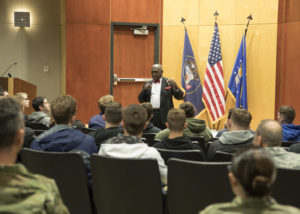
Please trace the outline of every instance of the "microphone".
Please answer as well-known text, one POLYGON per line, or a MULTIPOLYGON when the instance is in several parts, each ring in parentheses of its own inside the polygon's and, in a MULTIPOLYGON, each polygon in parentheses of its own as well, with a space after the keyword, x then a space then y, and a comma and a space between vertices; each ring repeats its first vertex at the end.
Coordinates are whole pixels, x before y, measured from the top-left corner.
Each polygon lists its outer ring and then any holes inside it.
MULTIPOLYGON (((15 62, 11 64, 7 67, 7 68, 1 75, 1 77, 3 77, 9 69, 13 66, 18 64, 19 63, 15 62)), ((11 75, 8 76, 11 77, 11 75)))
POLYGON ((8 77, 11 78, 13 76, 9 73, 8 72, 8 77))

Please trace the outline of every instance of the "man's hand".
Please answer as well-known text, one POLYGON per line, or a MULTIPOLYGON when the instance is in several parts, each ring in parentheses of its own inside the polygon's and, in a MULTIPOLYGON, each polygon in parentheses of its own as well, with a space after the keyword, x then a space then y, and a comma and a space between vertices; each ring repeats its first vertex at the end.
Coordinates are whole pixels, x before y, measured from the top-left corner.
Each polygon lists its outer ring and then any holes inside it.
POLYGON ((151 89, 152 85, 149 83, 147 83, 146 85, 145 83, 144 90, 148 90, 151 89))
POLYGON ((173 88, 177 89, 178 87, 176 83, 173 79, 169 79, 168 78, 167 83, 173 87, 173 88))

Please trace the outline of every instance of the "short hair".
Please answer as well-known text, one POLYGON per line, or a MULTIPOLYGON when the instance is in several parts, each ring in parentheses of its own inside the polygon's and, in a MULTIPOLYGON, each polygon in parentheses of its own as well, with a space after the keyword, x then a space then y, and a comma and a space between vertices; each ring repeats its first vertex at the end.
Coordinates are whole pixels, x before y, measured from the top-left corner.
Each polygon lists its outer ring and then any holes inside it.
POLYGON ((18 94, 11 96, 10 97, 16 101, 20 106, 21 106, 25 105, 23 103, 25 99, 24 97, 18 94))
POLYGON ((181 109, 174 108, 170 110, 169 111, 167 115, 167 119, 168 127, 171 131, 182 131, 184 129, 184 125, 186 121, 186 116, 183 110, 181 109))
POLYGON ((98 106, 101 113, 103 114, 105 113, 105 109, 107 104, 112 102, 114 101, 114 97, 111 95, 106 95, 102 97, 98 100, 98 106))
POLYGON ((193 118, 195 115, 195 106, 190 102, 183 102, 185 103, 181 103, 179 106, 180 109, 184 110, 185 114, 187 118, 193 118))
POLYGON ((238 108, 233 108, 232 111, 230 120, 236 125, 242 128, 248 129, 251 121, 252 120, 252 116, 251 115, 247 110, 238 108))
POLYGON ((28 97, 28 94, 25 92, 19 92, 14 95, 21 96, 25 99, 25 97, 28 97))
POLYGON ((145 109, 147 113, 147 120, 148 122, 153 114, 153 108, 152 104, 148 102, 143 102, 145 103, 140 104, 144 109, 145 107, 145 109))
POLYGON ((288 124, 294 123, 292 122, 294 121, 296 114, 295 110, 292 106, 284 105, 279 107, 279 113, 282 118, 283 118, 283 122, 287 123, 288 124))
POLYGON ((51 113, 54 119, 57 124, 67 124, 71 121, 72 117, 76 114, 76 110, 77 102, 72 96, 68 95, 58 96, 55 100, 52 101, 51 106, 51 113))
POLYGON ((37 96, 39 97, 35 97, 32 101, 32 107, 33 107, 35 111, 40 111, 39 106, 43 106, 43 104, 45 97, 41 96, 37 96))
POLYGON ((233 157, 231 169, 235 177, 239 182, 243 188, 245 192, 248 197, 261 198, 265 197, 270 195, 271 186, 274 182, 276 177, 276 168, 271 156, 265 149, 257 147, 253 147, 249 148, 243 149, 236 153, 233 157))
POLYGON ((24 118, 23 114, 20 110, 20 106, 18 102, 11 98, 2 98, 4 99, 0 99, 0 122, 1 120, 0 127, 0 149, 9 148, 13 144, 18 130, 24 128, 24 118))
POLYGON ((145 109, 141 106, 136 104, 133 104, 128 106, 123 110, 123 114, 122 114, 124 126, 127 131, 130 135, 137 135, 142 133, 147 119, 147 113, 145 109))
POLYGON ((268 146, 269 147, 281 146, 282 140, 282 130, 281 126, 277 121, 269 119, 267 119, 261 121, 257 128, 256 133, 257 136, 261 136, 262 140, 262 142, 268 146))
POLYGON ((120 124, 120 123, 122 120, 122 105, 118 102, 112 102, 106 105, 105 116, 106 121, 112 124, 120 124))

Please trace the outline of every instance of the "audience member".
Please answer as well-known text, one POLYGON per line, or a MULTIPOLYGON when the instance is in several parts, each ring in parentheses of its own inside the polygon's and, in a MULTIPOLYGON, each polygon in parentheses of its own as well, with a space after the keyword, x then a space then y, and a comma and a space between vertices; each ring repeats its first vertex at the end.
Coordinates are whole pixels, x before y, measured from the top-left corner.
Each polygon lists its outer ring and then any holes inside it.
POLYGON ((228 122, 228 132, 224 132, 219 139, 213 141, 210 145, 208 150, 207 157, 208 160, 212 160, 216 152, 219 151, 225 152, 232 153, 236 152, 239 149, 246 146, 252 145, 253 137, 254 137, 253 133, 249 130, 249 127, 252 117, 250 113, 244 109, 233 108, 232 111, 230 120, 228 122))
POLYGON ((106 107, 104 115, 102 116, 105 122, 105 128, 100 128, 90 134, 90 135, 94 137, 97 145, 98 149, 100 148, 102 143, 103 143, 110 138, 111 138, 118 135, 116 134, 122 133, 124 132, 123 128, 119 126, 122 120, 122 106, 120 103, 116 102, 111 102, 106 105, 106 107))
POLYGON ((184 111, 180 109, 172 109, 168 112, 166 125, 169 130, 169 134, 168 138, 154 144, 153 147, 158 148, 176 150, 200 150, 200 147, 196 144, 192 143, 190 139, 183 137, 183 134, 184 130, 187 126, 186 120, 186 116, 184 111))
POLYGON ((119 134, 115 137, 111 138, 101 145, 99 153, 101 155, 112 157, 121 158, 129 158, 144 159, 153 158, 157 160, 161 176, 162 185, 167 183, 167 168, 163 160, 158 152, 154 147, 150 147, 141 140, 142 133, 145 126, 146 126, 147 114, 145 109, 139 105, 132 104, 125 108, 122 115, 123 121, 124 134, 119 134))
POLYGON ((269 120, 262 120, 257 129, 254 141, 254 145, 257 146, 265 148, 272 155, 276 165, 278 167, 297 169, 300 169, 300 155, 292 152, 288 152, 283 148, 281 146, 282 140, 281 142, 282 136, 282 129, 279 123, 276 121, 268 119, 269 120))
POLYGON ((236 196, 232 202, 215 204, 209 206, 199 213, 201 214, 238 213, 248 214, 260 213, 265 213, 280 214, 285 213, 287 214, 300 213, 300 210, 291 206, 283 205, 278 204, 270 195, 272 185, 276 178, 276 168, 269 154, 265 150, 257 148, 253 148, 241 151, 234 155, 231 166, 229 168, 229 173, 228 175, 230 184, 233 192, 236 196))
POLYGON ((294 119, 296 115, 295 110, 292 106, 280 106, 278 114, 278 120, 282 127, 282 141, 300 141, 300 125, 297 125, 293 124, 294 119))
POLYGON ((45 124, 43 125, 50 126, 50 118, 48 115, 50 108, 49 104, 46 98, 41 96, 33 99, 32 104, 33 109, 34 107, 35 112, 34 112, 28 116, 28 120, 31 122, 45 124))
POLYGON ((4 97, 4 90, 2 85, 0 85, 0 97, 4 97))
POLYGON ((28 94, 24 92, 19 92, 14 95, 21 96, 24 98, 24 108, 29 108, 30 100, 28 98, 28 94))
POLYGON ((67 209, 63 203, 57 187, 54 180, 35 174, 28 172, 26 168, 21 164, 15 164, 17 154, 22 147, 24 136, 24 117, 17 102, 10 98, 0 99, 0 180, 0 213, 69 213, 67 209))
MULTIPOLYGON (((34 132, 31 128, 27 127, 25 127, 25 133, 23 146, 26 148, 29 148, 32 142, 36 137, 35 133, 34 132)), ((24 113, 24 109, 26 104, 25 101, 24 97, 19 95, 14 95, 10 97, 19 104, 21 112, 24 113)), ((26 120, 25 116, 24 115, 24 120, 26 120)))
POLYGON ((142 103, 141 106, 146 109, 147 115, 147 126, 143 131, 143 133, 157 133, 162 130, 161 129, 157 127, 156 128, 150 120, 152 119, 153 115, 153 108, 151 104, 151 103, 144 102, 146 103, 142 103))
MULTIPOLYGON (((180 103, 179 108, 185 111, 186 117, 187 126, 184 131, 183 134, 184 137, 193 138, 201 137, 202 136, 206 142, 212 141, 213 137, 210 130, 209 129, 206 125, 204 120, 202 120, 194 118, 195 116, 196 110, 194 106, 191 102, 185 102, 181 104, 180 103)), ((168 138, 169 134, 169 130, 167 127, 167 129, 160 131, 155 137, 156 140, 162 140, 168 138)))
POLYGON ((94 138, 90 136, 84 134, 80 131, 71 127, 72 123, 75 119, 76 110, 77 102, 73 97, 68 95, 64 95, 56 98, 51 104, 51 112, 56 124, 56 125, 38 136, 32 143, 30 148, 37 150, 51 151, 60 152, 67 152, 71 150, 78 150, 86 152, 89 154, 96 153, 97 149, 94 138))
POLYGON ((106 105, 114 101, 114 97, 111 95, 106 95, 102 97, 98 100, 98 105, 100 112, 100 114, 94 116, 90 119, 88 127, 93 129, 104 128, 105 128, 105 121, 104 121, 102 116, 104 115, 106 107, 106 105))
POLYGON ((151 121, 155 126, 161 129, 165 129, 166 128, 165 124, 167 116, 168 111, 173 107, 173 96, 179 100, 183 99, 184 92, 179 88, 174 80, 162 77, 163 71, 161 64, 153 64, 151 71, 152 76, 152 80, 146 83, 138 96, 139 103, 150 102, 152 105, 154 110, 153 113, 153 117, 151 121))

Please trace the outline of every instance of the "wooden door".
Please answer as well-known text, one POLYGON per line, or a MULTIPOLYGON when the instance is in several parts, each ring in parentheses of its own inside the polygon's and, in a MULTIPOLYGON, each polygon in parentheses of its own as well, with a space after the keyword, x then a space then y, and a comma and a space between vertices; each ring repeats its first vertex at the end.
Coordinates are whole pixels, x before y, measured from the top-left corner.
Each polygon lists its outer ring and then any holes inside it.
POLYGON ((147 27, 148 31, 148 35, 133 35, 133 28, 136 26, 126 25, 113 25, 113 46, 111 50, 113 50, 112 59, 113 60, 111 68, 111 91, 116 101, 120 102, 124 106, 131 104, 137 104, 138 100, 137 98, 146 80, 151 78, 151 67, 154 63, 158 63, 159 50, 157 41, 160 41, 156 36, 160 34, 157 31, 158 27, 150 26, 147 27), (117 75, 118 79, 117 85, 113 85, 113 81, 114 75, 117 75))

